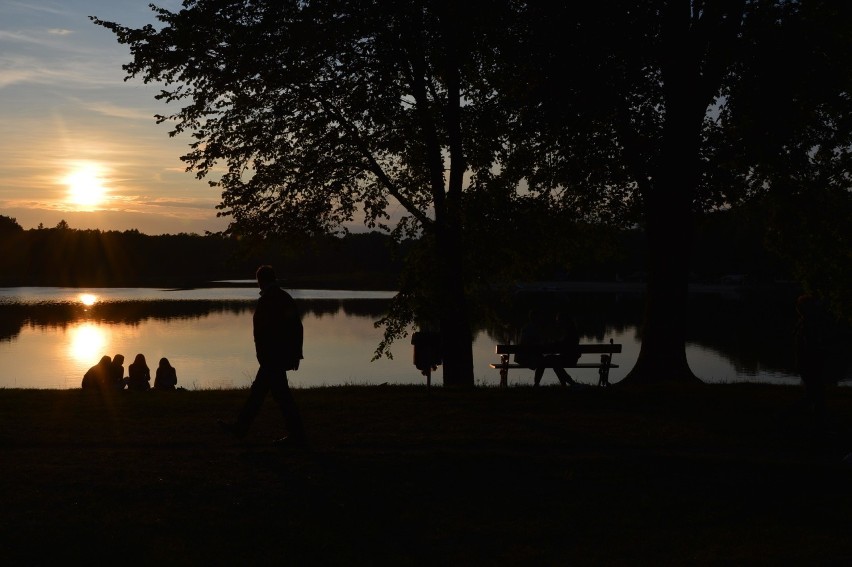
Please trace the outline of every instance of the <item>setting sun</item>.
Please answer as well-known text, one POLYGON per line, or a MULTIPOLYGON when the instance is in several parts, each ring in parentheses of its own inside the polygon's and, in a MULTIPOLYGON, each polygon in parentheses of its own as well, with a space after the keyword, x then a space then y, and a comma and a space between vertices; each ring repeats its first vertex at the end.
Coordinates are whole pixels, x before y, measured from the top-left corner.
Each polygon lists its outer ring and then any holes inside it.
POLYGON ((81 208, 91 208, 103 203, 107 190, 104 184, 104 169, 95 163, 85 162, 75 165, 69 174, 63 179, 63 183, 68 186, 68 201, 81 208))

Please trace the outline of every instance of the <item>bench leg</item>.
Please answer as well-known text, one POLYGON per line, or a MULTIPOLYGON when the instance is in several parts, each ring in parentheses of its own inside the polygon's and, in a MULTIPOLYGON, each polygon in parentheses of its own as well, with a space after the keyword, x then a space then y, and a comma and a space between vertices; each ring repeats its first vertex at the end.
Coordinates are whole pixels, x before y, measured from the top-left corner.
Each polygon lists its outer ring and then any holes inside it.
POLYGON ((500 380, 500 388, 506 388, 508 384, 508 373, 509 355, 501 355, 500 380))
POLYGON ((609 369, 609 365, 612 358, 608 355, 601 355, 601 366, 599 369, 599 380, 598 385, 601 387, 605 387, 609 386, 608 377, 609 369))

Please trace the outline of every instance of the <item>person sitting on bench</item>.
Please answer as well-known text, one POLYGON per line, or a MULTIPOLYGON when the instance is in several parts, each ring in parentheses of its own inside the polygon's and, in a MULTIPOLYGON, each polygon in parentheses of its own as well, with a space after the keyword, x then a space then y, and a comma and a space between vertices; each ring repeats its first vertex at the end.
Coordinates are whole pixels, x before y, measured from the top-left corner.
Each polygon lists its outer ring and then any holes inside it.
MULTIPOLYGON (((531 310, 528 324, 521 331, 519 345, 546 345, 551 344, 561 351, 564 347, 571 348, 579 343, 579 336, 571 319, 563 315, 557 318, 560 330, 558 341, 552 341, 548 335, 547 322, 543 313, 538 310, 531 310)), ((576 385, 576 383, 564 368, 563 364, 570 366, 575 364, 579 357, 579 353, 568 352, 567 354, 540 354, 520 353, 515 355, 516 362, 534 370, 534 388, 539 386, 546 368, 552 368, 563 386, 576 385)))
POLYGON ((559 336, 556 344, 563 367, 570 367, 576 365, 581 355, 579 350, 580 336, 577 328, 574 319, 564 312, 557 313, 556 320, 559 336))

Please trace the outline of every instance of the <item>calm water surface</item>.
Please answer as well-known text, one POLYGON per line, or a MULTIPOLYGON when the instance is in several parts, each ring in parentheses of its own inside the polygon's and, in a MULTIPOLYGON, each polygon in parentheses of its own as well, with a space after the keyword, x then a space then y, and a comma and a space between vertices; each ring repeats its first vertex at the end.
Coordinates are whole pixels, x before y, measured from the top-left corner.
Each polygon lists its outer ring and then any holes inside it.
MULTIPOLYGON (((179 385, 189 389, 245 387, 251 383, 257 368, 252 341, 252 311, 258 295, 256 287, 224 287, 178 290, 138 288, 0 288, 0 388, 36 388, 59 389, 79 388, 83 373, 103 355, 124 354, 126 367, 138 353, 143 353, 153 371, 161 357, 167 357, 177 370, 179 385)), ((305 331, 304 362, 289 378, 295 387, 354 384, 422 384, 425 380, 412 364, 412 348, 407 338, 393 345, 393 359, 370 360, 382 334, 373 324, 385 313, 393 292, 329 290, 289 290, 302 308, 305 331)), ((711 317, 713 324, 697 325, 687 347, 687 357, 694 372, 707 383, 749 381, 798 384, 798 377, 792 372, 788 336, 792 314, 781 323, 762 320, 760 313, 748 313, 736 298, 710 298, 698 300, 696 319, 711 317)), ((611 382, 617 382, 629 371, 638 354, 639 300, 608 294, 590 300, 574 298, 575 305, 593 306, 578 318, 585 342, 597 342, 611 338, 625 347, 615 360, 621 367, 612 371, 611 382)), ((475 378, 480 385, 497 385, 500 377, 487 365, 495 361, 494 344, 506 340, 506 325, 498 330, 477 330, 474 345, 475 378)), ((532 382, 532 371, 513 371, 509 384, 527 384, 532 382)), ((579 382, 596 383, 597 375, 593 369, 573 373, 579 382)), ((548 371, 543 383, 556 383, 555 377, 548 371)), ((441 384, 440 366, 432 383, 441 384)))

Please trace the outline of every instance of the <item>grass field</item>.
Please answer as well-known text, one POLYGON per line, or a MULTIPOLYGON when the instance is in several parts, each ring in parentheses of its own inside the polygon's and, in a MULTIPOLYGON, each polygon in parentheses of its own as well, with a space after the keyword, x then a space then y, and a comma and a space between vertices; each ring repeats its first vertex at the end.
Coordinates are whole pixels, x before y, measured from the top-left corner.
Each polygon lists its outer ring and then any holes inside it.
POLYGON ((783 416, 802 392, 794 387, 741 384, 675 388, 670 386, 637 389, 483 388, 462 391, 406 386, 329 387, 294 391, 313 445, 309 453, 293 453, 274 448, 269 441, 282 434, 283 422, 271 397, 246 440, 231 439, 217 427, 216 418, 234 418, 247 391, 122 392, 107 399, 78 390, 0 390, 0 560, 5 565, 104 564, 173 565, 852 565, 852 470, 842 460, 852 449, 852 388, 835 388, 830 395, 831 430, 816 429, 800 416, 783 416))

